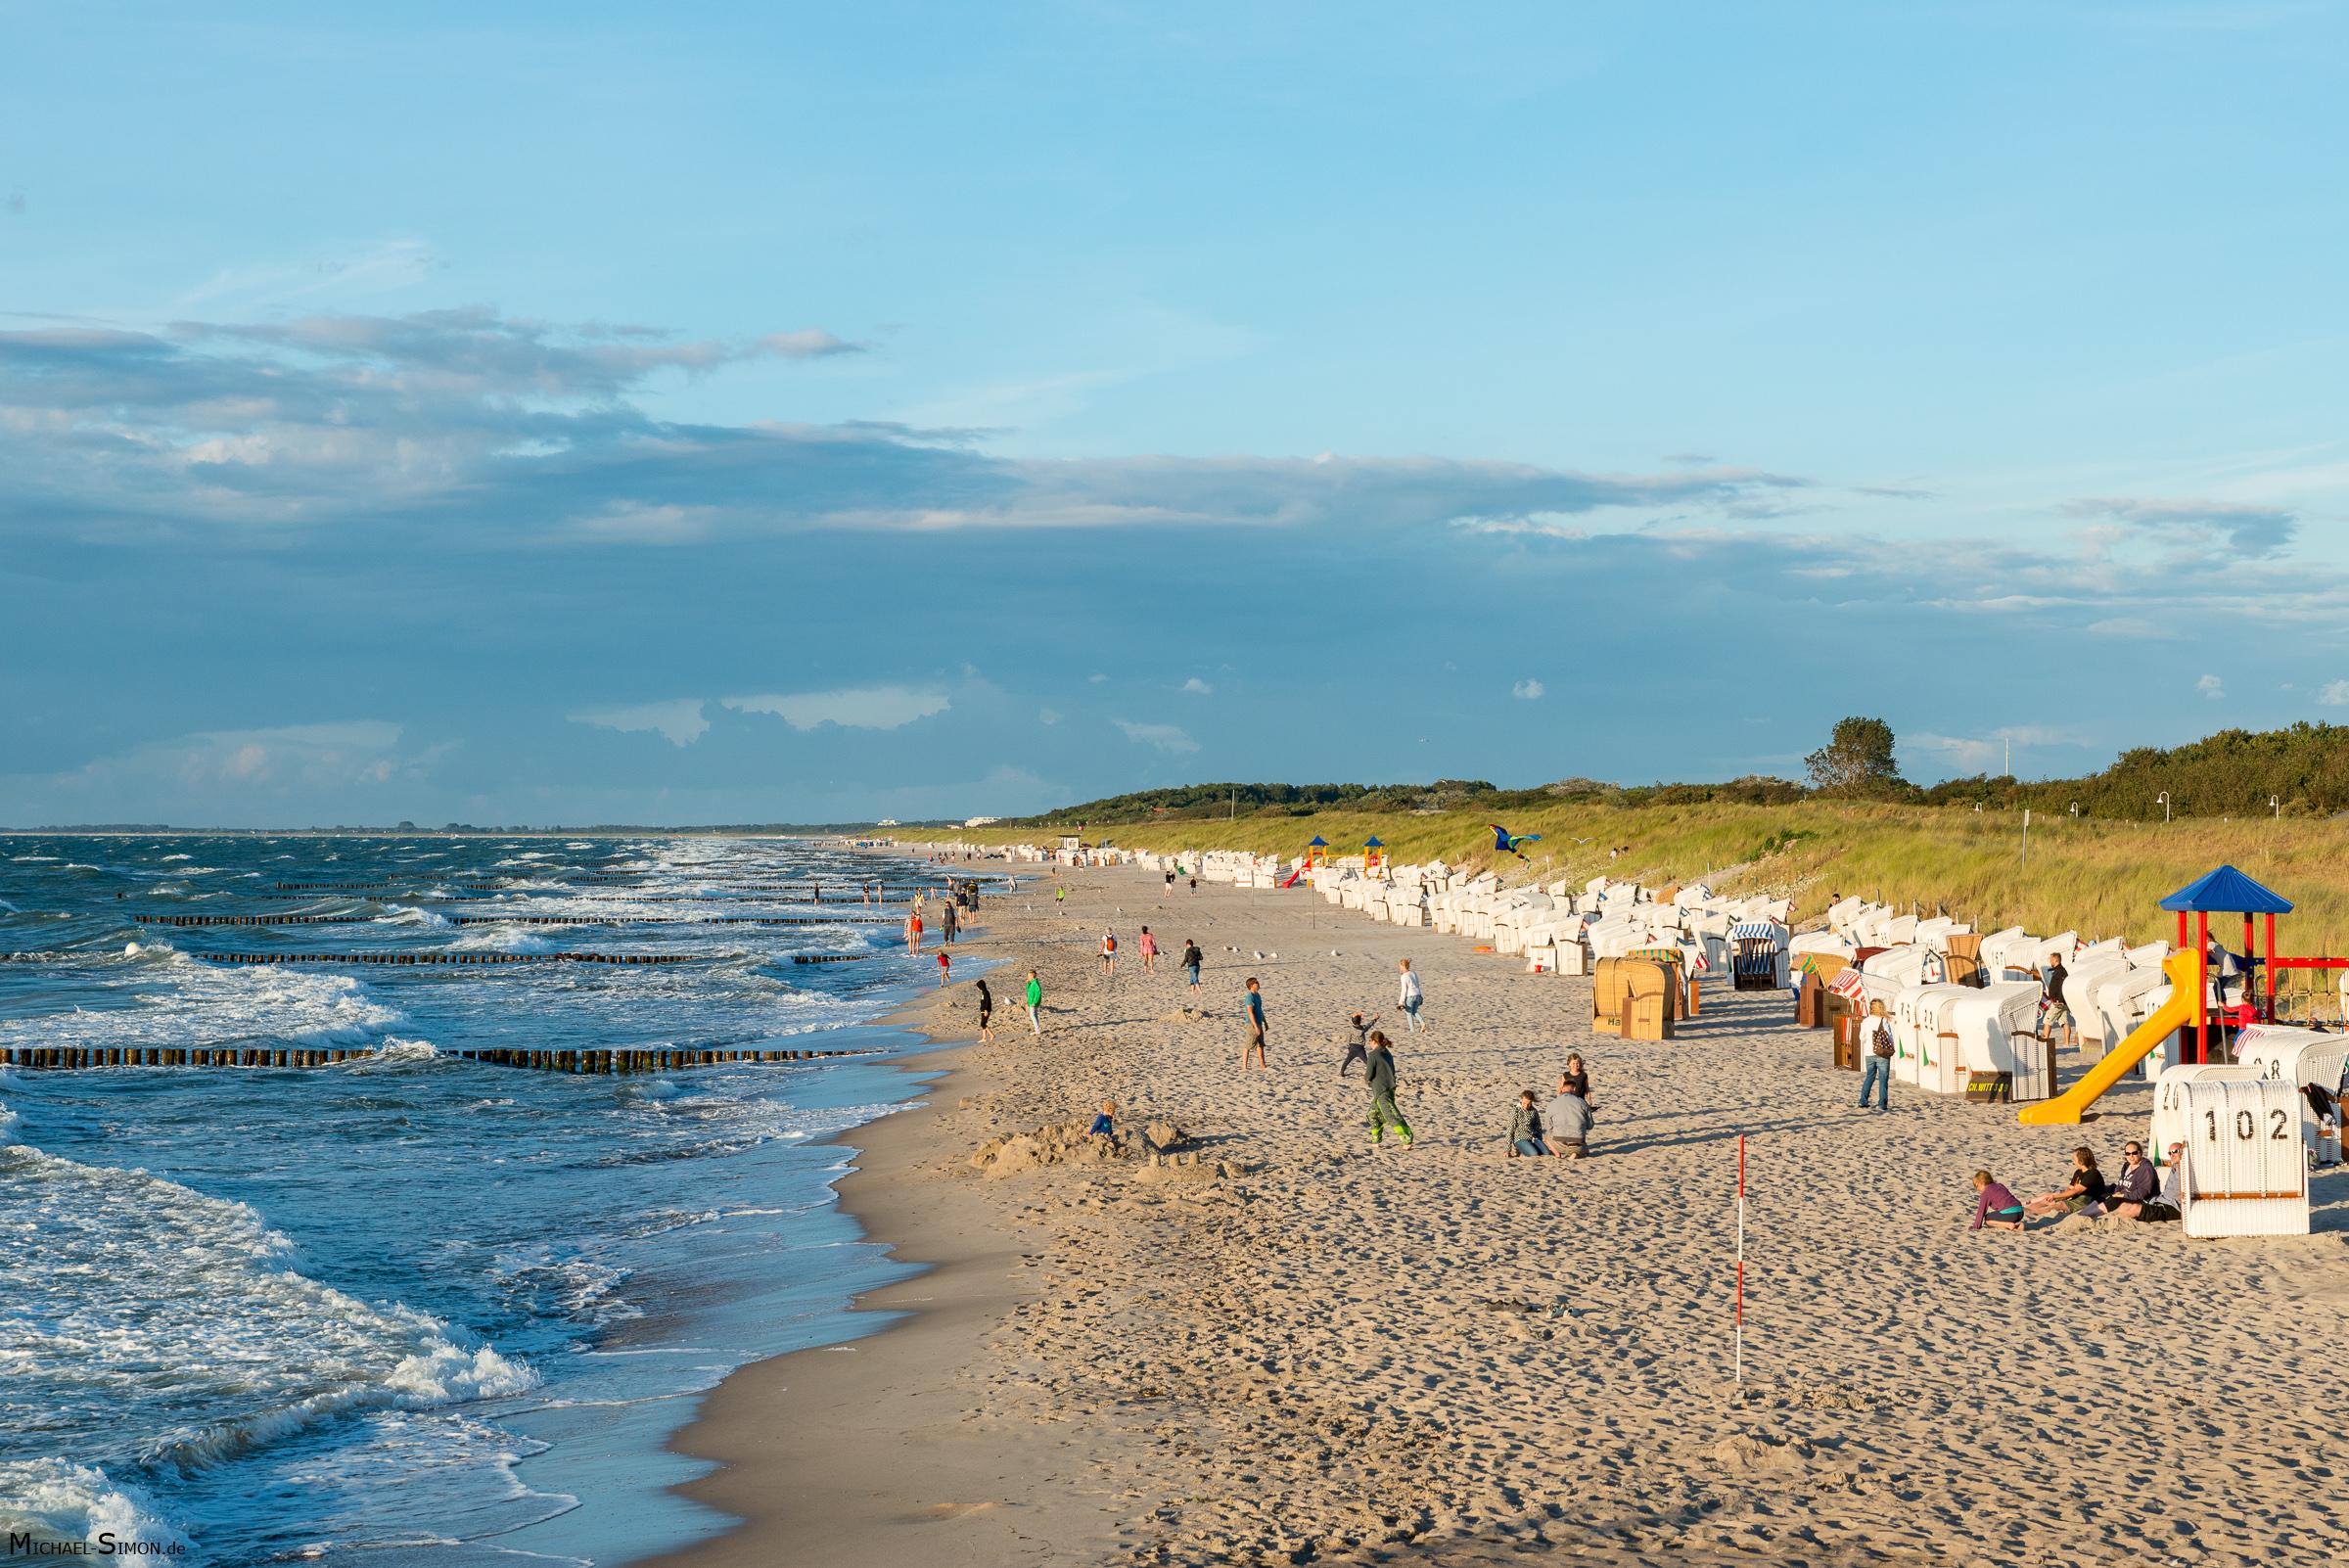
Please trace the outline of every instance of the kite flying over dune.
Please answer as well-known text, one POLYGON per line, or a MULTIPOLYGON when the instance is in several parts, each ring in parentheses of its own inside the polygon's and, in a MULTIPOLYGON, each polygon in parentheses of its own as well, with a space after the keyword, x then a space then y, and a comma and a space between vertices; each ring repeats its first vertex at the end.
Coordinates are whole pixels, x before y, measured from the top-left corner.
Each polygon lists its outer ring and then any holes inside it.
POLYGON ((1528 858, 1519 847, 1523 844, 1540 841, 1543 835, 1536 834, 1514 835, 1497 823, 1489 823, 1488 826, 1496 835, 1496 848, 1498 852, 1513 853, 1521 860, 1528 858))

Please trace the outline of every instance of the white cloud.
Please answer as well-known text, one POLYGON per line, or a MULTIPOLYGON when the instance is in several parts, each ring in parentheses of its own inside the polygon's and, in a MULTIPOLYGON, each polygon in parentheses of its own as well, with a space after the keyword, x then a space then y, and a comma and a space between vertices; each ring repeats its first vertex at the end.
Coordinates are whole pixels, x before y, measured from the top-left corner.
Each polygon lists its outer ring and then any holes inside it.
POLYGON ((1040 723, 1047 725, 1057 724, 1063 716, 1061 713, 1053 709, 1047 707, 1040 710, 1037 716, 1040 723))
POLYGON ((1545 685, 1538 679, 1528 678, 1515 682, 1511 688, 1511 694, 1515 699, 1531 701, 1543 698, 1545 694, 1545 685))
POLYGON ((1199 677, 1194 676, 1186 680, 1180 689, 1185 693, 1202 695, 1212 694, 1215 688, 1212 684, 1199 677))
POLYGON ((1149 746, 1171 754, 1194 753, 1199 750, 1197 742, 1178 726, 1160 723, 1138 723, 1117 718, 1113 723, 1132 742, 1149 746))
POLYGON ((2135 617, 2117 617, 2090 623, 2085 629, 2091 634, 2104 637, 2142 638, 2156 636, 2160 629, 2150 621, 2135 617))
POLYGON ((2195 689, 2205 697, 2212 700, 2222 700, 2226 694, 2222 678, 2215 674, 2205 673, 2197 680, 2195 689))
POLYGON ((1087 676, 1088 683, 1102 683, 1107 681, 1109 677, 1104 673, 1094 673, 1087 676))
POLYGON ((290 790, 329 790, 421 780, 455 745, 447 742, 413 753, 400 752, 401 725, 382 720, 352 720, 240 730, 200 732, 153 742, 93 760, 74 771, 55 776, 54 782, 81 798, 98 799, 116 789, 170 790, 193 796, 208 793, 235 800, 280 797, 290 790))
POLYGON ((690 698, 633 706, 592 710, 567 715, 570 720, 625 733, 657 732, 680 749, 691 745, 710 728, 702 700, 690 698))
POLYGON ((951 700, 942 691, 893 685, 800 694, 762 694, 720 699, 725 707, 749 714, 761 714, 781 717, 796 730, 809 730, 826 723, 854 728, 892 730, 948 710, 951 700))
POLYGON ((2335 680, 2326 684, 2318 693, 2317 700, 2320 706, 2336 707, 2349 706, 2349 680, 2335 680))
POLYGON ((1927 732, 1902 734, 1899 744, 1903 751, 1938 754, 1955 769, 1973 773, 2005 766, 2010 747, 2015 750, 2032 747, 2089 747, 2092 743, 2078 732, 2051 726, 2027 724, 2002 727, 1981 737, 1956 737, 1927 732))

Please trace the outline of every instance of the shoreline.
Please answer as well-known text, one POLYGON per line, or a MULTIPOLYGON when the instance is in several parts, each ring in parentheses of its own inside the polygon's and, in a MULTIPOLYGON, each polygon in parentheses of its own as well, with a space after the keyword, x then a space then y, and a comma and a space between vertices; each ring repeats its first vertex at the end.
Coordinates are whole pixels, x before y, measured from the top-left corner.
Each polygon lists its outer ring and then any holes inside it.
MULTIPOLYGON (((695 1415, 668 1439, 667 1451, 717 1468, 670 1490, 734 1521, 707 1539, 626 1561, 626 1568, 763 1568, 785 1558, 852 1568, 901 1568, 906 1561, 995 1564, 1031 1554, 1039 1535, 1111 1550, 1106 1512, 1086 1505, 1077 1465, 1054 1455, 1050 1435, 1034 1428, 990 1431, 984 1444, 961 1439, 956 1374, 983 1361, 987 1335, 1036 1286, 1019 1281, 1028 1255, 966 1187, 924 1178, 945 1107, 991 1086, 976 1057, 976 1036, 948 1022, 953 1002, 969 1007, 967 982, 908 1001, 878 1023, 921 1036, 931 1043, 887 1063, 894 1072, 931 1080, 901 1106, 825 1141, 854 1151, 852 1168, 832 1184, 840 1210, 912 1275, 855 1294, 847 1310, 852 1321, 879 1314, 889 1319, 844 1340, 745 1363, 703 1396, 695 1415), (1059 1470, 1068 1485, 1042 1496, 1037 1480, 1059 1470), (903 1484, 918 1472, 920 1499, 903 1484)), ((956 952, 997 958, 995 935, 984 924, 954 945, 956 952)))

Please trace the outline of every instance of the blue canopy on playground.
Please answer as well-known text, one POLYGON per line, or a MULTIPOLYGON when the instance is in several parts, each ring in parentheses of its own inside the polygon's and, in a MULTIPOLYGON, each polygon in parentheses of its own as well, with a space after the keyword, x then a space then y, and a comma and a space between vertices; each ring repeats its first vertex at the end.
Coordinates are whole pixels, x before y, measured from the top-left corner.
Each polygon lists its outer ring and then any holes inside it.
POLYGON ((1309 847, 1327 847, 1326 842, 1322 837, 1317 834, 1309 842, 1309 847))
POLYGON ((2231 865, 2221 865, 2183 889, 2160 900, 2159 908, 2173 912, 2287 913, 2293 909, 2292 903, 2231 865))
POLYGON ((1384 848, 1383 844, 1381 840, 1373 836, 1364 841, 1364 848, 1384 848))

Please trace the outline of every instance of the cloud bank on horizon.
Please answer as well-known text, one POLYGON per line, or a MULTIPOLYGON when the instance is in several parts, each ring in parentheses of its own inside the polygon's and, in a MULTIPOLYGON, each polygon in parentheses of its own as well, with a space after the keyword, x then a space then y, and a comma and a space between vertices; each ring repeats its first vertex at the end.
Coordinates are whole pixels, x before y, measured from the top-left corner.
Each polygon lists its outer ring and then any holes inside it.
MULTIPOLYGON (((0 821, 741 821, 1004 812, 1193 777, 1626 779, 1792 772, 1837 715, 1882 713, 1912 774, 2091 769, 2124 746, 2326 715, 2349 701, 2349 575, 2334 563, 2349 472, 2331 347, 2343 306, 2318 261, 2349 218, 2286 193, 2340 149, 2311 52, 2347 39, 2325 13, 2166 30, 2082 10, 1895 20, 1860 7, 1803 23, 1724 9, 1699 49, 1636 17, 1576 25, 1529 9, 1517 43, 1381 18, 1341 64, 1282 20, 1229 13, 1218 48, 1130 20, 1074 13, 956 20, 973 60, 894 57, 852 17, 769 47, 865 61, 806 106, 729 98, 739 41, 683 27, 654 51, 571 36, 565 66, 415 132, 363 207, 326 167, 374 154, 271 137, 302 105, 254 93, 235 117, 278 187, 318 193, 304 210, 182 199, 202 154, 163 143, 152 185, 112 212, 44 194, 119 181, 171 103, 117 102, 119 128, 0 177, 15 313, 0 318, 0 577, 18 631, 0 673, 0 821), (1859 110, 1922 174, 1892 189, 1797 91, 1756 131, 1749 62, 1848 87, 1836 52, 1892 39, 1944 52, 1859 110), (809 155, 792 201, 742 201, 776 174, 732 152, 888 78, 922 99, 902 136, 809 155), (566 129, 630 200, 620 212, 510 178, 498 147, 532 117, 566 129), (1579 160, 1611 106, 1671 71, 1706 106, 1686 128, 1579 160), (711 98, 718 122, 620 135, 574 97, 621 81, 643 95, 711 98), (940 146, 984 72, 1031 91, 1029 116, 940 146), (2282 203, 2297 242, 2253 259, 2202 240, 2282 203), (2223 131, 2170 123, 2217 53, 2232 67, 2223 131), (2266 188, 2174 156, 2195 134, 2267 158, 2266 188), (2049 64, 2000 116, 1968 95, 2025 46, 2049 64), (1989 180, 2031 237, 1950 226, 1989 180), (1194 156, 1229 143, 1267 150, 1200 192, 1194 156), (1116 102, 1116 137, 1091 147, 1058 133, 1116 102), (1041 39, 1098 69, 1049 72, 1020 49, 1041 39), (2116 75, 2092 115, 2062 88, 2095 72, 2116 75), (2124 199, 2156 188, 2191 232, 2124 199)), ((330 85, 356 110, 397 90, 360 23, 327 23, 330 85)), ((100 31, 55 17, 27 29, 62 83, 111 47, 100 31)), ((245 69, 200 27, 136 45, 245 69)), ((491 71, 545 42, 529 26, 491 47, 491 71)))

